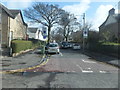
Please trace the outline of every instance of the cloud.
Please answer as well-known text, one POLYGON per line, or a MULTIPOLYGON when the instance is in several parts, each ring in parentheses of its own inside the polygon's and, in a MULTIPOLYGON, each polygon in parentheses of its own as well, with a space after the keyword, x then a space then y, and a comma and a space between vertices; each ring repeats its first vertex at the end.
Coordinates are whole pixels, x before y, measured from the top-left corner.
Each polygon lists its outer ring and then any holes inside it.
POLYGON ((80 18, 80 14, 81 15, 84 13, 88 10, 90 6, 88 5, 92 2, 89 0, 82 0, 81 2, 77 4, 64 6, 63 9, 73 14, 77 15, 78 20, 80 18))
POLYGON ((98 28, 106 19, 108 15, 109 10, 114 7, 111 5, 100 5, 97 9, 95 13, 95 15, 93 19, 92 17, 93 27, 93 28, 97 30, 98 32, 99 29, 98 28))

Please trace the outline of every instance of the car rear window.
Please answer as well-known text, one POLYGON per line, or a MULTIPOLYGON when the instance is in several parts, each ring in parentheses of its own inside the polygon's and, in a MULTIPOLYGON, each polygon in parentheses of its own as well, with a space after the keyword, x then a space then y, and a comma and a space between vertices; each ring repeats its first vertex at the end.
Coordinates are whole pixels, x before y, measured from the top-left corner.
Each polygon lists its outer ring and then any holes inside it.
POLYGON ((49 47, 57 47, 59 45, 55 44, 50 44, 49 47))

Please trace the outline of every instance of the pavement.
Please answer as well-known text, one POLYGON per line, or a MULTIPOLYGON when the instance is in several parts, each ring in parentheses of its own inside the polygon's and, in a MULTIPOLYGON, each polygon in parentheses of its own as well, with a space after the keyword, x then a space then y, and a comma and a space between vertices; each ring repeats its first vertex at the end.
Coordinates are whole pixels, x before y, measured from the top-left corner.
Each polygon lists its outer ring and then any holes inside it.
POLYGON ((35 49, 35 50, 27 52, 27 53, 19 55, 15 57, 2 57, 2 60, 0 60, 1 62, 0 61, 1 65, 0 66, 2 66, 2 68, 0 68, 0 71, 7 71, 12 70, 10 71, 14 70, 23 69, 33 67, 42 63, 43 59, 45 55, 43 54, 38 53, 40 52, 40 49, 35 49))
POLYGON ((92 60, 93 59, 97 61, 105 63, 110 64, 119 68, 120 68, 120 59, 118 57, 114 57, 112 56, 99 53, 96 52, 86 51, 85 50, 84 54, 90 56, 92 60))

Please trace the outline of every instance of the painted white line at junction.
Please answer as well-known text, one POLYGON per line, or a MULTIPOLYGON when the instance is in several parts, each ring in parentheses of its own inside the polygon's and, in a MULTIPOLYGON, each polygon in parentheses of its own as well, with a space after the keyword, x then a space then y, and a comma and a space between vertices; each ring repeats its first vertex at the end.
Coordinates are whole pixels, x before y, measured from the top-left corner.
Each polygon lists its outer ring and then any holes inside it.
POLYGON ((76 66, 80 68, 81 71, 83 71, 82 67, 81 67, 77 64, 76 66))
POLYGON ((87 72, 92 72, 94 71, 88 70, 83 70, 82 67, 79 66, 79 65, 75 65, 80 68, 82 72, 89 73, 87 72))
POLYGON ((87 68, 90 70, 92 68, 87 68))
POLYGON ((82 59, 83 62, 88 63, 95 63, 97 62, 89 61, 82 59))
POLYGON ((106 73, 106 71, 98 71, 101 73, 106 73))
POLYGON ((87 72, 85 73, 90 72, 94 72, 92 71, 83 70, 82 72, 87 72))

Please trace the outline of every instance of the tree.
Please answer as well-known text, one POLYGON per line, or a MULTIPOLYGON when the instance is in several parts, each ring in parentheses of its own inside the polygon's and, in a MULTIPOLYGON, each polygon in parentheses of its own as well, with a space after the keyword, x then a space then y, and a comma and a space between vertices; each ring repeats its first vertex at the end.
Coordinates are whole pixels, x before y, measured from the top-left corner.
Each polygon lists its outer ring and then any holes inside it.
POLYGON ((42 24, 43 25, 47 27, 48 31, 48 43, 50 40, 50 36, 51 28, 52 28, 54 24, 58 23, 60 18, 61 18, 61 16, 64 12, 65 11, 61 9, 57 6, 59 5, 55 5, 43 3, 35 3, 31 6, 33 7, 30 7, 25 10, 24 11, 24 15, 33 22, 42 24))
POLYGON ((54 30, 52 30, 51 34, 52 40, 55 40, 57 42, 61 42, 63 39, 63 31, 61 27, 59 27, 55 28, 54 30))
POLYGON ((68 41, 68 37, 73 30, 72 24, 73 25, 74 25, 76 20, 75 16, 74 15, 67 12, 65 12, 62 16, 59 24, 63 27, 63 30, 64 40, 68 41))

